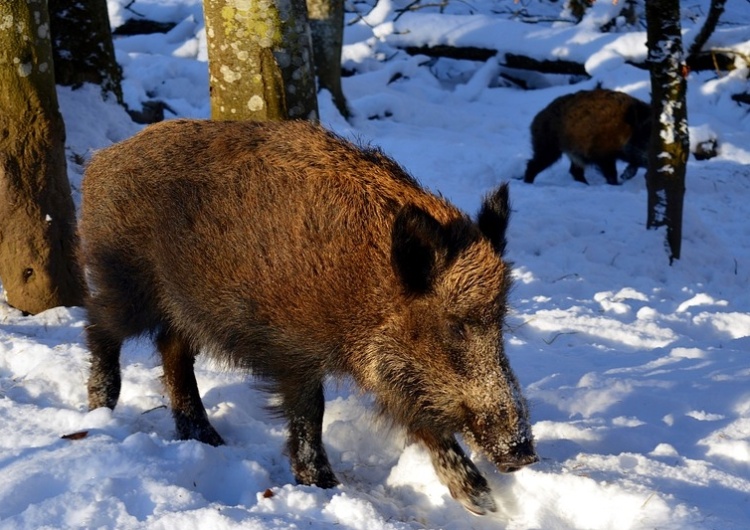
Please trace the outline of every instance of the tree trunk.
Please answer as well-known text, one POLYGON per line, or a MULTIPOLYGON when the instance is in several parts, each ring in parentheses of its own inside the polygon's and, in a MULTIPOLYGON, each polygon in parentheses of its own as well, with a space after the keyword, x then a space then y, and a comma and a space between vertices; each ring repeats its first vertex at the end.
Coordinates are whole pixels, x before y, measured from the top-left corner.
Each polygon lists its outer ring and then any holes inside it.
POLYGON ((652 89, 652 133, 647 174, 648 204, 647 228, 667 227, 667 242, 670 252, 670 262, 680 258, 683 204, 685 189, 686 164, 689 151, 686 99, 686 70, 682 48, 679 0, 651 0, 646 3, 648 57, 652 89))
POLYGON ((318 114, 310 35, 304 0, 265 0, 261 2, 249 2, 245 0, 204 0, 204 16, 206 24, 209 61, 211 112, 212 118, 226 120, 268 120, 301 119, 318 120, 318 114))
POLYGON ((320 88, 329 90, 332 95, 334 103, 341 114, 347 119, 350 115, 341 84, 341 56, 343 40, 344 14, 344 2, 339 0, 307 0, 307 6, 312 34, 315 70, 320 88))
POLYGON ((688 54, 688 63, 695 62, 703 47, 715 30, 719 20, 724 11, 726 0, 711 0, 709 12, 701 29, 690 47, 688 54))
POLYGON ((60 305, 81 305, 84 285, 75 260, 75 212, 68 180, 64 147, 65 131, 58 105, 53 68, 46 0, 0 2, 0 134, 0 277, 10 305, 32 314, 60 305))
POLYGON ((85 82, 101 85, 103 94, 113 94, 118 102, 122 105, 123 99, 121 86, 122 70, 116 61, 106 0, 48 0, 56 84, 78 88, 85 82))
POLYGON ((572 15, 580 22, 585 14, 586 10, 592 6, 594 0, 568 0, 567 4, 566 4, 572 15))

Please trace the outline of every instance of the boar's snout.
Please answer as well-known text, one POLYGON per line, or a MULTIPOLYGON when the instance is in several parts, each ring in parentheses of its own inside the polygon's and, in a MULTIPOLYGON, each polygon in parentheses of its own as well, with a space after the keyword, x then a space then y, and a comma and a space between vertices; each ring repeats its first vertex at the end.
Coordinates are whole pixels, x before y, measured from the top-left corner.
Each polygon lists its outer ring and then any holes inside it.
POLYGON ((533 464, 539 461, 539 457, 537 455, 533 444, 531 440, 526 440, 512 447, 510 453, 497 466, 499 470, 504 473, 509 473, 517 471, 523 467, 533 464))
POLYGON ((517 413, 521 413, 510 422, 508 414, 475 415, 463 432, 464 440, 474 449, 483 453, 495 466, 501 473, 511 473, 539 461, 534 445, 534 441, 524 402, 519 400, 517 413))

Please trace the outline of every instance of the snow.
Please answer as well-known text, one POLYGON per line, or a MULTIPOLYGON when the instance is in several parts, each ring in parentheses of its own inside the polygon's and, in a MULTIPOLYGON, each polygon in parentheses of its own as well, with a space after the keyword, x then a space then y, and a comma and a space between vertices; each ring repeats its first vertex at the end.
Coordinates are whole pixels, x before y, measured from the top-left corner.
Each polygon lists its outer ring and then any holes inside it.
MULTIPOLYGON (((405 0, 380 0, 376 6, 356 2, 347 18, 343 64, 352 74, 342 80, 354 117, 346 123, 325 92, 320 95, 322 123, 344 136, 380 146, 423 182, 469 212, 477 211, 482 196, 501 182, 509 180, 513 211, 508 240, 515 280, 506 332, 506 351, 528 398, 540 462, 511 475, 499 475, 486 460, 475 459, 492 486, 499 512, 475 518, 454 501, 437 478, 425 451, 375 418, 372 400, 347 381, 327 385, 323 440, 342 486, 329 490, 295 485, 284 451, 285 422, 266 413, 268 397, 244 374, 224 371, 200 357, 195 370, 208 415, 228 445, 215 448, 192 441, 176 441, 155 350, 145 338, 128 342, 123 351, 123 389, 117 409, 86 410, 87 352, 83 336, 85 314, 81 308, 57 308, 29 317, 0 302, 0 528, 361 529, 741 529, 750 522, 750 200, 750 118, 730 95, 747 90, 747 66, 728 73, 692 72, 688 79, 688 113, 692 142, 717 138, 720 155, 708 161, 688 160, 682 258, 669 265, 664 230, 646 231, 646 191, 642 172, 619 187, 609 186, 589 167, 589 187, 573 181, 563 160, 541 174, 531 186, 519 181, 530 153, 528 127, 534 115, 558 95, 601 85, 648 98, 648 73, 625 62, 645 59, 645 32, 622 25, 603 35, 596 28, 613 13, 612 2, 600 1, 579 26, 566 21, 560 3, 483 1, 449 3, 444 10, 425 8, 396 17, 405 0), (478 62, 408 56, 396 46, 438 43, 487 47, 545 58, 584 61, 591 80, 524 74, 537 89, 523 91, 502 81, 508 70, 495 59, 478 62)), ((170 33, 116 38, 115 47, 124 71, 125 100, 130 106, 161 98, 179 117, 209 117, 205 32, 199 0, 108 0, 113 26, 138 15, 179 24, 170 33)), ((78 206, 83 165, 92 151, 128 137, 140 129, 115 102, 101 100, 98 86, 58 90, 67 129, 68 172, 78 206)), ((750 43, 750 7, 728 2, 722 25, 708 43, 746 53, 750 43)), ((707 11, 708 0, 682 7, 685 42, 690 43, 707 11)))

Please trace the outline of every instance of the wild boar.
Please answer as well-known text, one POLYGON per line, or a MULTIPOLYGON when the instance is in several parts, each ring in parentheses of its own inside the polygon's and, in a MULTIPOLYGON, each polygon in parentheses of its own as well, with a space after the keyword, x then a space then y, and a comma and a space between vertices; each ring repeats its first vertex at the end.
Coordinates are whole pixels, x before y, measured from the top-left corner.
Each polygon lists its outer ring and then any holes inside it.
POLYGON ((524 177, 525 183, 532 183, 537 175, 557 161, 564 152, 571 159, 570 172, 575 180, 587 184, 584 174, 584 167, 591 164, 597 166, 609 184, 618 185, 616 159, 629 163, 621 177, 624 181, 635 176, 638 167, 647 167, 647 161, 651 130, 650 108, 647 104, 624 93, 603 89, 581 91, 557 98, 536 115, 531 125, 531 134, 533 157, 528 162, 524 177))
POLYGON ((306 122, 264 123, 177 120, 148 127, 134 137, 97 153, 85 170, 80 228, 82 261, 90 283, 86 335, 91 354, 88 406, 115 408, 121 387, 119 350, 125 338, 151 333, 160 353, 178 437, 218 445, 224 443, 207 418, 192 369, 195 356, 201 351, 227 366, 244 369, 263 379, 280 399, 279 410, 289 423, 288 452, 296 482, 328 488, 338 484, 322 443, 325 376, 350 376, 362 389, 375 395, 380 413, 426 447, 440 479, 466 508, 479 514, 496 509, 488 483, 457 442, 456 433, 487 456, 501 472, 510 472, 537 461, 526 403, 506 357, 502 332, 512 271, 503 258, 509 213, 508 185, 502 185, 485 199, 475 222, 441 197, 427 192, 395 162, 376 149, 359 147, 306 122))

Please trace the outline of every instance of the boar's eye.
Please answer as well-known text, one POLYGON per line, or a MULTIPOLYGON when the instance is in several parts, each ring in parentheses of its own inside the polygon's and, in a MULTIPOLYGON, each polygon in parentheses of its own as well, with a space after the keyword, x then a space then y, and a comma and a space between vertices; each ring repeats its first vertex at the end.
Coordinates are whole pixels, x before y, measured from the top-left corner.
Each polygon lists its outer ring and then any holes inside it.
POLYGON ((469 335, 469 331, 468 326, 464 321, 455 320, 450 323, 450 331, 452 336, 455 340, 464 341, 468 339, 469 335))

